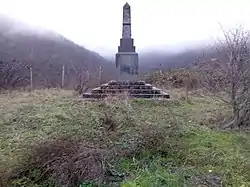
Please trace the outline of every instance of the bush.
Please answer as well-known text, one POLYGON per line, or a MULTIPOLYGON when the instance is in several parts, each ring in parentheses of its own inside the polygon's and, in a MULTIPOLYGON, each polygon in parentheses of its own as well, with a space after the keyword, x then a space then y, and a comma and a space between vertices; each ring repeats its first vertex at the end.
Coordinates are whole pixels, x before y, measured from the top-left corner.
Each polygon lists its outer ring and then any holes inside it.
POLYGON ((179 70, 168 72, 161 73, 159 72, 155 72, 149 75, 145 78, 147 83, 163 86, 170 86, 170 85, 174 88, 182 88, 187 86, 187 83, 190 90, 191 89, 195 89, 199 88, 200 84, 200 80, 195 71, 179 69, 179 70))
POLYGON ((92 148, 88 146, 82 141, 69 139, 70 138, 62 138, 57 140, 45 142, 34 147, 32 153, 28 158, 26 163, 23 163, 23 166, 14 172, 12 176, 12 185, 21 186, 16 184, 21 179, 23 184, 27 184, 31 181, 36 184, 47 182, 49 181, 55 185, 73 187, 78 185, 84 181, 94 181, 97 183, 103 183, 105 176, 105 168, 104 164, 105 156, 106 152, 103 150, 96 147, 92 148))

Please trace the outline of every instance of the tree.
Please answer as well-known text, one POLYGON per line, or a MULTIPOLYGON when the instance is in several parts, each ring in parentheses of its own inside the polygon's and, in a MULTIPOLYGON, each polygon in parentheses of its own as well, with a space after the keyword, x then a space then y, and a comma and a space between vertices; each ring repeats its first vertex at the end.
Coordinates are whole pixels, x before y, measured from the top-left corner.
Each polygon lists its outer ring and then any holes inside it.
POLYGON ((8 62, 4 61, 0 61, 0 89, 9 89, 14 88, 20 86, 26 85, 29 81, 29 77, 25 76, 25 72, 24 72, 27 67, 23 62, 16 61, 14 58, 12 61, 8 62))
POLYGON ((73 86, 76 92, 80 95, 87 91, 89 87, 89 85, 88 85, 90 77, 89 72, 83 65, 79 65, 77 66, 71 62, 71 64, 73 67, 75 73, 76 81, 75 80, 73 86))
POLYGON ((250 91, 249 93, 250 85, 250 50, 249 46, 250 42, 250 32, 246 30, 242 26, 225 31, 221 25, 221 29, 223 33, 224 40, 220 40, 215 49, 218 53, 218 59, 212 59, 203 63, 202 64, 201 72, 202 82, 205 88, 211 93, 218 98, 231 106, 233 113, 232 120, 223 127, 227 128, 230 127, 232 128, 237 126, 250 125, 250 91))

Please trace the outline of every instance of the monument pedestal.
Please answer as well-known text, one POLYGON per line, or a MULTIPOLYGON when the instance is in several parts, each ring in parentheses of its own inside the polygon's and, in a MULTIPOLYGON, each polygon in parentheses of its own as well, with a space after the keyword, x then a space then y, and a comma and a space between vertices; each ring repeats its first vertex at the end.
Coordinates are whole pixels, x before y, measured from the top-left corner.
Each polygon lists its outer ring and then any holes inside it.
POLYGON ((138 53, 134 52, 118 52, 116 55, 116 67, 119 68, 120 72, 120 80, 137 80, 138 70, 138 53))

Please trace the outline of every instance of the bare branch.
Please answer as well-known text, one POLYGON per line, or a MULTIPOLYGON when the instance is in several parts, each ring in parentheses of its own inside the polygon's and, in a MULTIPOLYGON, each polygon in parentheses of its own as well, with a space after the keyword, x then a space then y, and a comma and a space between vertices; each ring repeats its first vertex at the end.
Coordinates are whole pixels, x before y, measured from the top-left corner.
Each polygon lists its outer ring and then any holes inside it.
POLYGON ((2 61, 0 61, 0 89, 7 89, 14 88, 18 86, 22 86, 26 84, 28 81, 28 77, 24 75, 26 73, 23 73, 27 68, 25 64, 23 62, 19 62, 14 59, 10 62, 2 61))
POLYGON ((89 87, 88 82, 89 84, 90 77, 89 70, 88 72, 87 68, 82 65, 80 65, 76 66, 71 60, 70 63, 73 68, 75 72, 76 78, 76 80, 73 86, 76 92, 80 95, 87 91, 89 87))
POLYGON ((249 88, 250 90, 250 51, 249 47, 250 43, 250 32, 245 30, 242 26, 226 31, 224 30, 221 24, 220 25, 224 38, 224 40, 220 40, 219 45, 216 46, 216 50, 218 53, 218 59, 203 62, 200 68, 200 71, 202 79, 202 85, 211 93, 222 101, 232 106, 234 116, 233 121, 229 126, 237 124, 238 125, 242 123, 242 116, 246 116, 242 111, 249 112, 249 109, 246 108, 249 107, 250 95, 249 88), (222 94, 225 97, 221 97, 222 94))

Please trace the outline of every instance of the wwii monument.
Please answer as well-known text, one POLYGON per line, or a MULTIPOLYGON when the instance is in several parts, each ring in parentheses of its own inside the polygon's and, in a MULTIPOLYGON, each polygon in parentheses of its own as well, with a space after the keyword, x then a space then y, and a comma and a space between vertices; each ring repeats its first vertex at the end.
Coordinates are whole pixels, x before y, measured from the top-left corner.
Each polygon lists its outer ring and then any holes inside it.
POLYGON ((166 98, 170 98, 169 94, 166 93, 157 88, 156 88, 149 84, 147 84, 143 81, 139 81, 138 70, 139 66, 139 62, 138 53, 136 53, 136 48, 134 45, 134 41, 132 37, 131 29, 131 7, 127 2, 123 7, 123 14, 122 33, 122 37, 120 40, 120 46, 118 46, 118 51, 116 54, 116 68, 119 68, 119 80, 113 80, 94 89, 92 89, 90 93, 84 93, 82 98, 103 98, 109 96, 114 96, 118 95, 122 93, 127 93, 130 97, 145 98, 159 97, 166 98))
POLYGON ((123 7, 123 16, 122 33, 122 37, 120 40, 120 45, 118 48, 118 52, 116 55, 116 67, 120 69, 120 80, 124 79, 126 80, 130 80, 137 77, 138 73, 138 55, 135 51, 134 41, 131 36, 132 36, 131 29, 131 11, 130 6, 127 2, 123 7))

